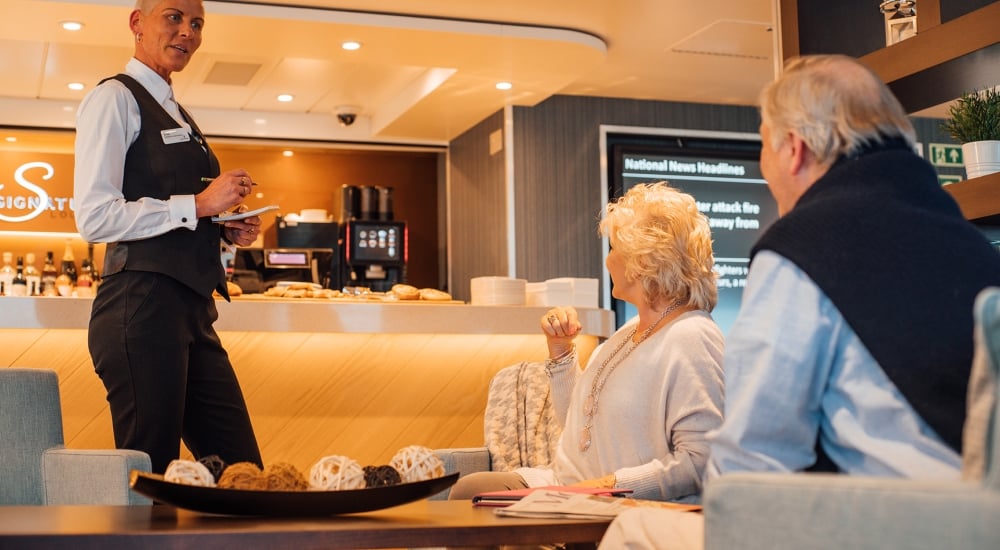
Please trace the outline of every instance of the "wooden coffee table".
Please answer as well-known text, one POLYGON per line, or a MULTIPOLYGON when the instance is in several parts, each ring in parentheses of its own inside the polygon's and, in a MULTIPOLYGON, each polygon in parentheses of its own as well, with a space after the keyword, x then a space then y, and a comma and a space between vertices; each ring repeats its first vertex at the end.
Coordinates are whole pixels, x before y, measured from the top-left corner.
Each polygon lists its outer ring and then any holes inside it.
POLYGON ((422 501, 370 513, 318 518, 253 518, 204 515, 168 506, 10 506, 0 508, 0 548, 60 550, 79 550, 116 548, 183 548, 241 550, 260 548, 331 549, 392 548, 444 546, 452 547, 509 544, 583 543, 582 547, 594 547, 606 530, 610 520, 565 520, 506 518, 496 516, 491 508, 475 508, 467 501, 422 501))

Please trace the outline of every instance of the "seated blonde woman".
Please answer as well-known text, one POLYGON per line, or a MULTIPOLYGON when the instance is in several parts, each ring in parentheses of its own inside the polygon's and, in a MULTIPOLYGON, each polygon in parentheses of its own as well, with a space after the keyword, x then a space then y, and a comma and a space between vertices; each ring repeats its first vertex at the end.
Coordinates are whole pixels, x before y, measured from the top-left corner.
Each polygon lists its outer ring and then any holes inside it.
POLYGON ((572 307, 554 307, 541 320, 541 329, 546 336, 549 352, 547 365, 557 417, 564 420, 564 427, 554 461, 546 468, 520 468, 510 472, 481 472, 462 477, 452 489, 451 499, 468 499, 479 492, 553 485, 569 485, 631 489, 636 498, 681 501, 697 500, 708 453, 705 434, 722 423, 723 381, 722 373, 723 335, 709 314, 717 298, 710 230, 706 219, 698 210, 693 198, 662 183, 634 186, 620 200, 608 205, 599 230, 612 244, 606 263, 613 282, 613 295, 636 306, 638 313, 593 352, 585 370, 578 362, 573 341, 582 327, 572 307))

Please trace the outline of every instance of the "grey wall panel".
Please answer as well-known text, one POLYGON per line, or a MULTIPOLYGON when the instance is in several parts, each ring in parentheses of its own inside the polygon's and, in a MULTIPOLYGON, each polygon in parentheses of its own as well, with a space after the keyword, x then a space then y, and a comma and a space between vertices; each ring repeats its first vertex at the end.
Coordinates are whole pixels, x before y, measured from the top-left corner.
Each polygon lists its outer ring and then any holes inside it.
POLYGON ((456 299, 468 301, 470 297, 469 280, 479 276, 507 275, 507 243, 505 214, 504 151, 491 155, 489 148, 489 135, 503 127, 503 111, 489 117, 451 142, 449 150, 449 217, 451 272, 451 286, 448 290, 456 299))
POLYGON ((760 118, 755 107, 691 104, 568 96, 556 96, 532 108, 515 108, 514 113, 514 157, 516 224, 516 252, 517 276, 534 282, 556 277, 601 277, 602 250, 596 230, 601 210, 601 160, 599 142, 599 125, 617 125, 743 132, 757 132, 760 118))

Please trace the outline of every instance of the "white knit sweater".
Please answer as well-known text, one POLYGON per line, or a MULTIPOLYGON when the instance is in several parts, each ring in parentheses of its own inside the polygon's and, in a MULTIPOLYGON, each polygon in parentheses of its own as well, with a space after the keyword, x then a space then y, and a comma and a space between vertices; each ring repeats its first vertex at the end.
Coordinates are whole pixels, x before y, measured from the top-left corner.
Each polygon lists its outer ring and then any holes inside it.
MULTIPOLYGON (((586 369, 581 372, 575 359, 553 367, 551 381, 556 414, 565 416, 564 428, 554 463, 548 468, 521 468, 516 470, 530 486, 569 485, 582 480, 598 478, 613 472, 617 479, 616 487, 632 489, 634 498, 693 501, 700 495, 702 476, 709 453, 705 433, 721 425, 723 406, 723 380, 722 361, 724 341, 721 331, 706 312, 687 312, 664 326, 633 350, 615 370, 600 393, 598 410, 593 420, 592 443, 587 452, 579 449, 581 432, 587 420, 582 408, 601 364, 637 324, 637 318, 630 320, 594 352, 586 369)), ((604 373, 616 362, 617 358, 609 363, 604 373)))

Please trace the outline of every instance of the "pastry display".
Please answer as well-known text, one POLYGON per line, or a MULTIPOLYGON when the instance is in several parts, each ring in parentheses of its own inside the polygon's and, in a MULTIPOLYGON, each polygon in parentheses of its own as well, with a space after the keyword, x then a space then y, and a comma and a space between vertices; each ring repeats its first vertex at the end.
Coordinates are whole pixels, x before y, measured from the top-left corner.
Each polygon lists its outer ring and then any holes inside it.
POLYGON ((215 478, 209 469, 201 463, 187 460, 175 459, 169 463, 164 475, 164 480, 179 484, 208 487, 214 487, 216 484, 215 478))
MULTIPOLYGON (((433 302, 452 301, 452 297, 449 293, 431 288, 423 288, 419 289, 411 285, 403 284, 396 284, 387 292, 376 292, 366 288, 362 289, 358 287, 345 288, 345 291, 321 288, 311 283, 291 283, 271 287, 264 291, 262 295, 271 298, 300 299, 305 298, 334 300, 339 299, 358 301, 356 300, 383 302, 392 302, 399 301, 414 302, 429 301, 433 302)), ((232 297, 238 295, 231 292, 232 297)))
POLYGON ((338 455, 331 455, 323 458, 313 465, 310 471, 309 482, 310 490, 340 490, 359 489, 365 487, 365 477, 361 466, 353 459, 338 455))
POLYGON ((416 445, 412 445, 399 450, 391 460, 390 465, 399 472, 403 482, 416 482, 444 476, 444 466, 442 461, 427 447, 416 445))

